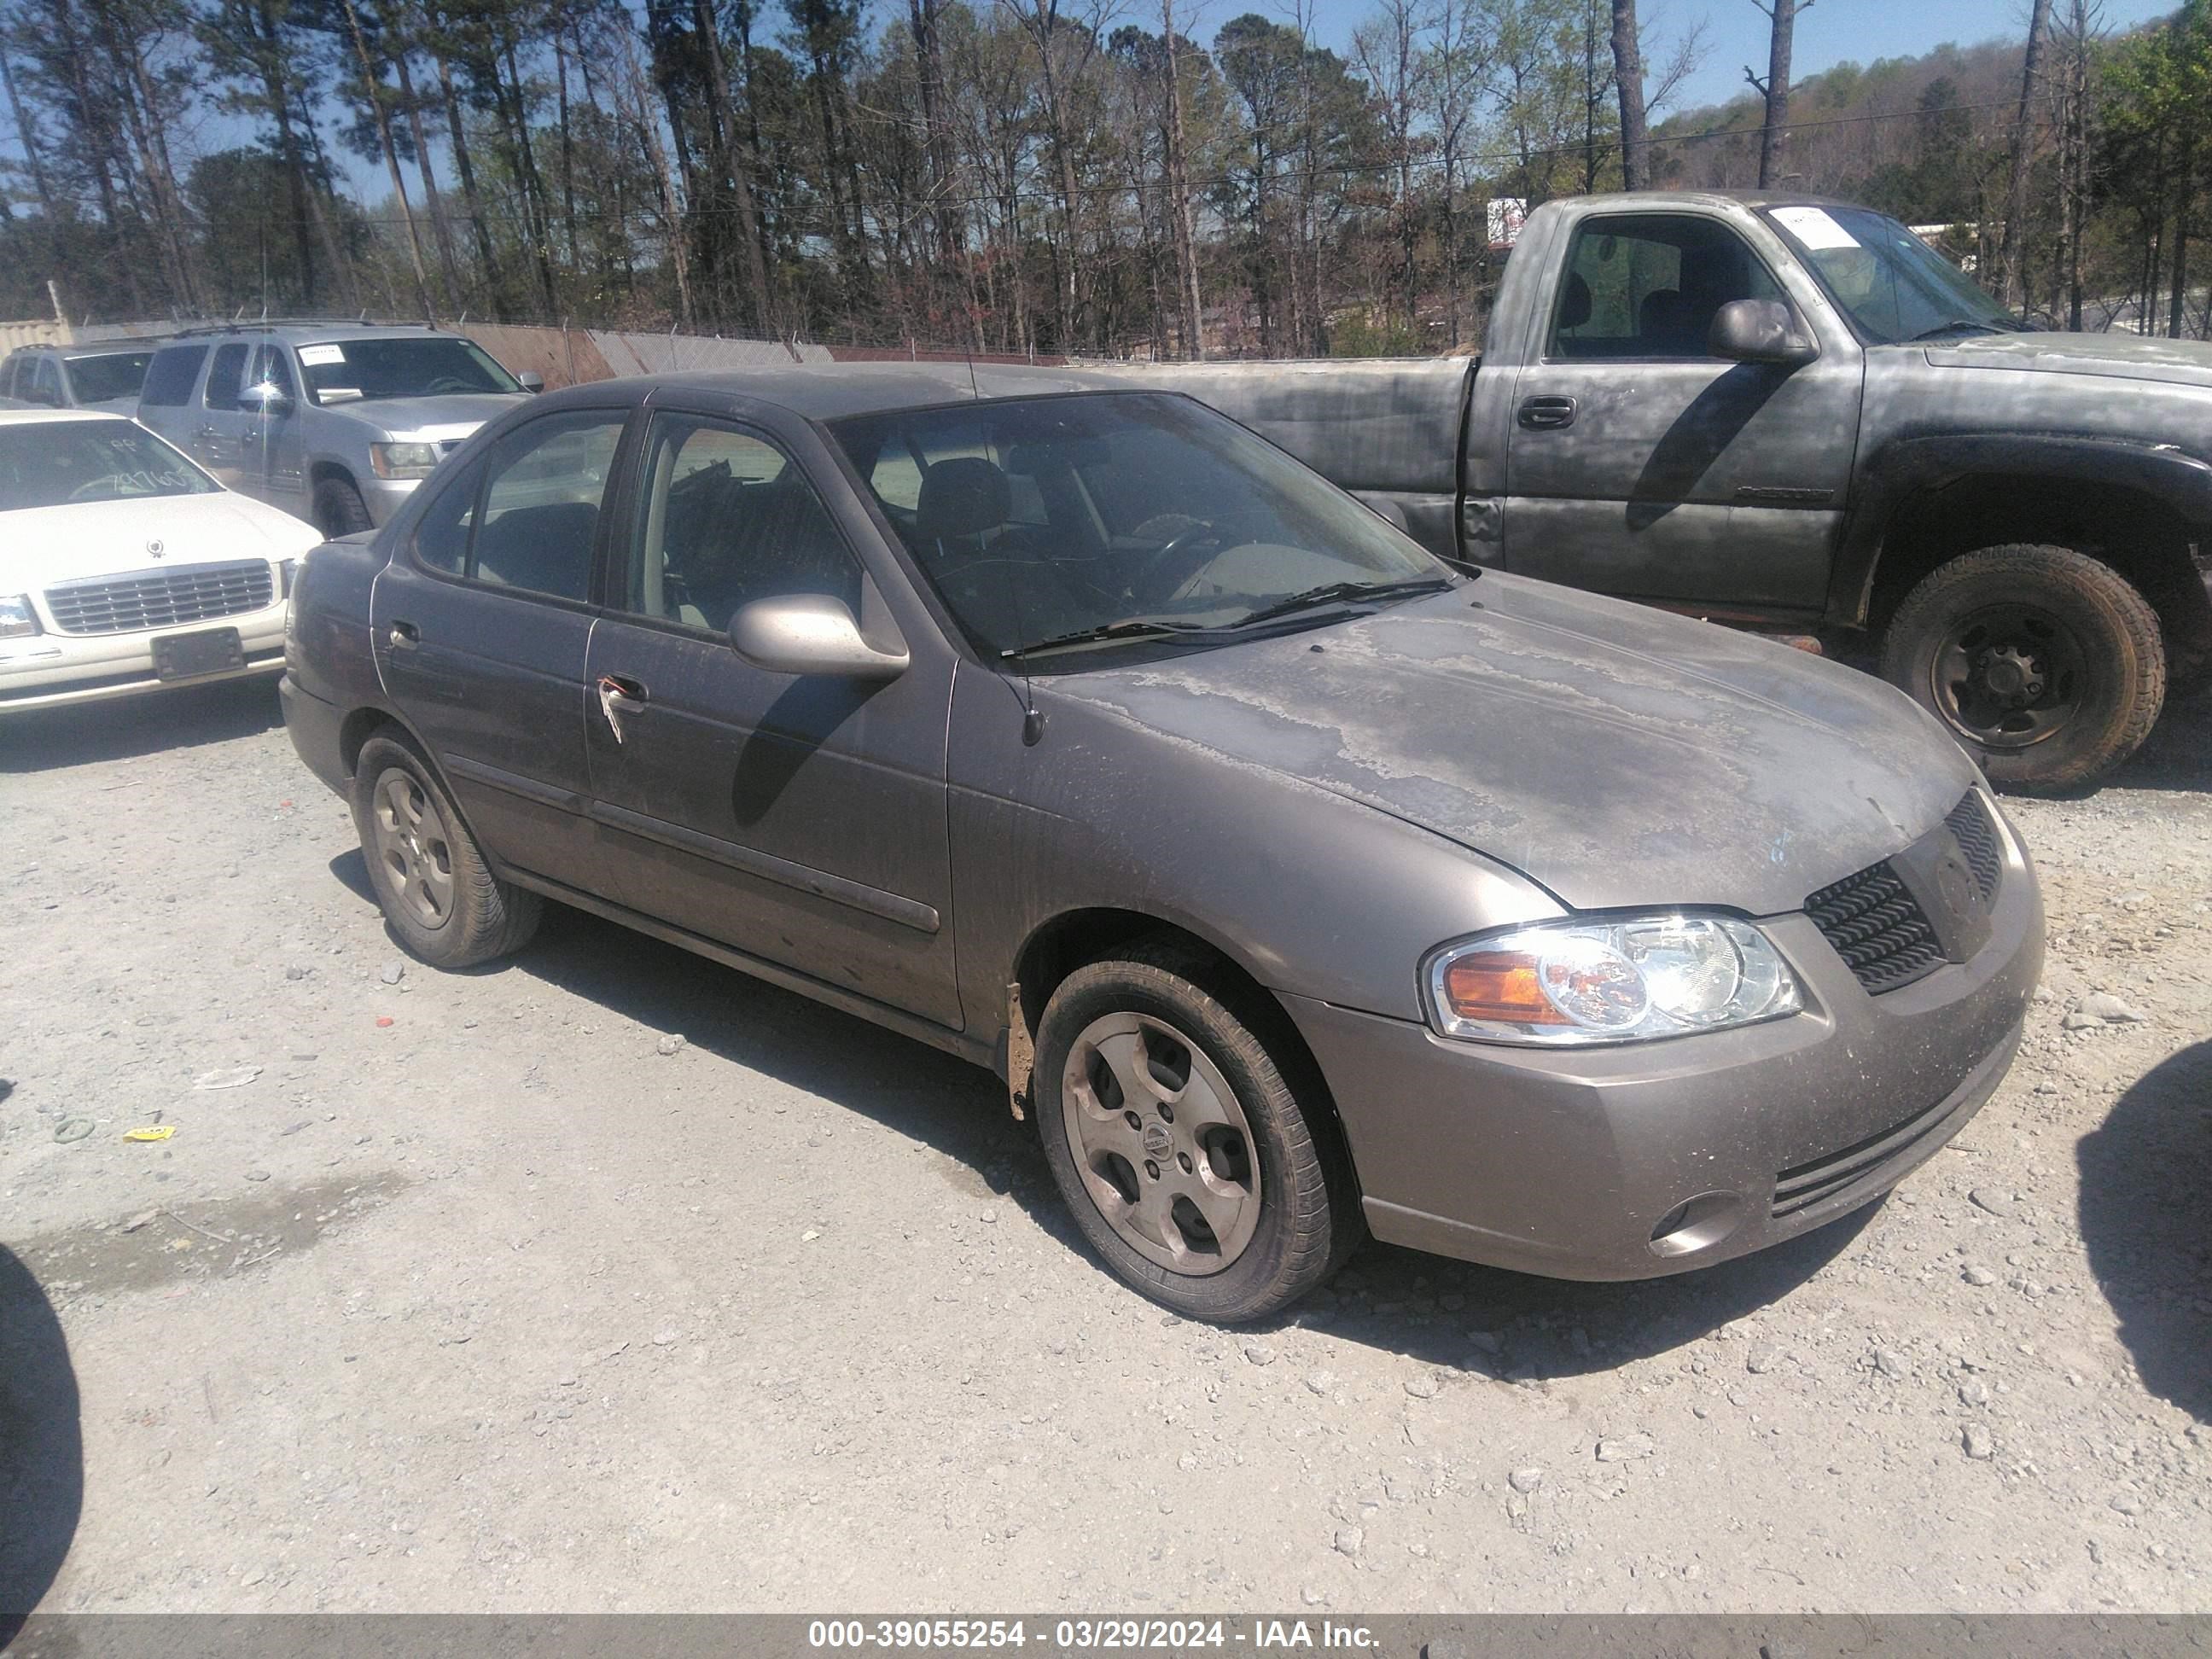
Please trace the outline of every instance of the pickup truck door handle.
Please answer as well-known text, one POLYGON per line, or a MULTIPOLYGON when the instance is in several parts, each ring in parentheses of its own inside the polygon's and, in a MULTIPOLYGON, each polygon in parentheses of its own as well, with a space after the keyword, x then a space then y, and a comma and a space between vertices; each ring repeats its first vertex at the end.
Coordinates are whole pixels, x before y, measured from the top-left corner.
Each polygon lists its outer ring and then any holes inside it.
POLYGON ((387 636, 390 647, 395 651, 412 650, 419 647, 421 641, 420 630, 414 623, 404 621, 395 621, 391 626, 387 636))
POLYGON ((1561 396, 1533 396, 1523 400, 1518 410, 1518 423, 1526 429, 1559 429, 1572 424, 1577 409, 1574 398, 1561 396))
POLYGON ((601 708, 617 745, 624 740, 622 715, 645 705, 649 695, 646 687, 640 682, 626 677, 609 674, 600 676, 596 684, 601 708))

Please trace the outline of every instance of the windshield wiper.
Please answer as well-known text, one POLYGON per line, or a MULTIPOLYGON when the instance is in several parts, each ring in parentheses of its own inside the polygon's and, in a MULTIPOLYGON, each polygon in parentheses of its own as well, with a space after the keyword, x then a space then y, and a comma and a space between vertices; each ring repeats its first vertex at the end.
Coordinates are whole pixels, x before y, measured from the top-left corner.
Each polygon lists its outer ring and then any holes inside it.
POLYGON ((1453 584, 1445 578, 1431 576, 1389 582, 1336 581, 1296 593, 1253 611, 1231 626, 1242 629, 1302 611, 1345 601, 1385 599, 1449 589, 1453 584))
POLYGON ((1079 630, 1000 652, 1003 660, 1070 647, 1109 641, 1169 638, 1220 635, 1220 629, 1202 624, 1133 617, 1079 630))

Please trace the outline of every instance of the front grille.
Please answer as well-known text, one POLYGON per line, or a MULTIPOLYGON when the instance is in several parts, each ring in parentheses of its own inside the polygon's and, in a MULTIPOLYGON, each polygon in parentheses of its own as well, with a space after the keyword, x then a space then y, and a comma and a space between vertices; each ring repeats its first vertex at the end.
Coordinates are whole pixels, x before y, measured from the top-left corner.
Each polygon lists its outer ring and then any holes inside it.
POLYGON ((50 587, 44 595, 58 632, 75 635, 103 635, 176 627, 264 609, 274 598, 271 568, 265 562, 252 561, 195 565, 138 574, 81 580, 50 587))
POLYGON ((1972 874, 1983 900, 1989 901, 1995 893, 2002 867, 2002 854, 1996 830, 1978 794, 1969 792, 1947 816, 1946 823, 1972 874))
POLYGON ((1893 1158, 1902 1155, 1942 1124, 1949 1102, 1944 1100, 1898 1125, 1835 1152, 1778 1173, 1771 1212, 1777 1219, 1810 1207, 1848 1188, 1893 1158))
POLYGON ((1886 862, 1867 868, 1812 895, 1806 902, 1806 911, 1869 994, 1878 994, 1909 984, 1942 965, 1947 957, 1930 922, 1904 884, 1886 862))

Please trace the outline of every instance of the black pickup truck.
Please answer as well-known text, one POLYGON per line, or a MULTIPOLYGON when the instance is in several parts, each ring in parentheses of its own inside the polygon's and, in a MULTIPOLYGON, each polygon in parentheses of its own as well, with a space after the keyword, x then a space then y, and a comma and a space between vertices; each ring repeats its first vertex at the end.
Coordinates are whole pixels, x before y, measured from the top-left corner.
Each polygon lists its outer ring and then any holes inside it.
POLYGON ((1905 227, 1872 210, 1798 197, 1644 192, 1555 201, 1532 214, 1506 266, 1480 360, 1154 366, 1128 371, 1189 392, 1269 436, 1444 554, 1750 627, 1816 635, 1848 655, 1872 650, 1884 676, 1938 715, 2000 786, 2047 791, 2086 784, 2129 756, 2148 734, 2172 684, 2212 665, 2205 556, 2212 540, 2212 348, 2197 343, 2029 331, 1905 227))

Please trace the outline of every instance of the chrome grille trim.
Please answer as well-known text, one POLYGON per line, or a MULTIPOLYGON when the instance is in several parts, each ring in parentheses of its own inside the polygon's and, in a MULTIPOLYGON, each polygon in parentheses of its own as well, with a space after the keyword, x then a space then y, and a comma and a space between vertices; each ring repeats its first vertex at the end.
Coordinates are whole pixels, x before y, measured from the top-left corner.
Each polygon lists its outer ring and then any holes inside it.
POLYGON ((264 609, 274 601, 272 568, 264 561, 239 561, 201 564, 73 580, 50 586, 43 594, 57 631, 64 635, 92 635, 169 629, 264 609))

